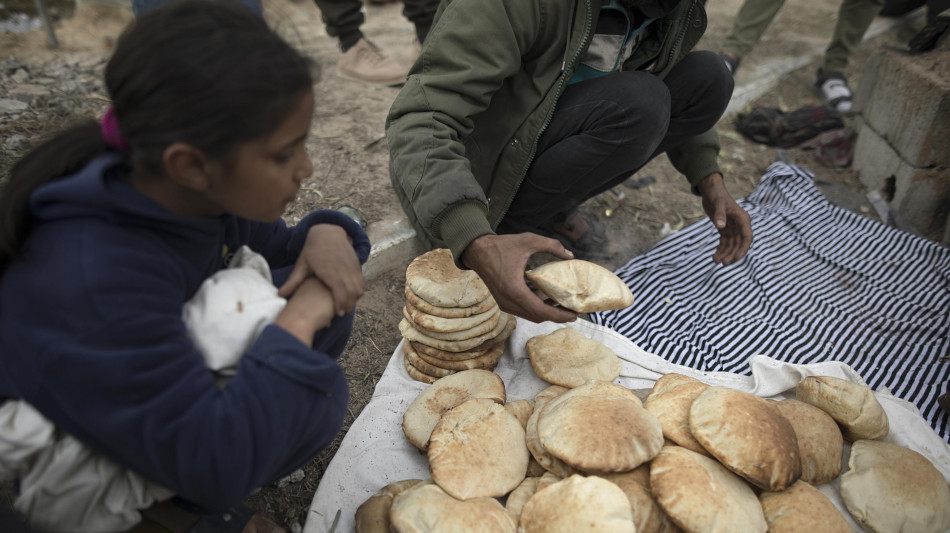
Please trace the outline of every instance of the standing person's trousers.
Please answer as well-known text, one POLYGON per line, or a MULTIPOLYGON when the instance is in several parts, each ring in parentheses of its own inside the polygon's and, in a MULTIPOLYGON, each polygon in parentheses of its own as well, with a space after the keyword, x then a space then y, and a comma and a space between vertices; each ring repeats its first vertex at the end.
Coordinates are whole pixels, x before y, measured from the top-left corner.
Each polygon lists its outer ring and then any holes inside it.
MULTIPOLYGON (((826 72, 841 72, 848 64, 851 53, 860 43, 867 29, 884 4, 884 0, 843 0, 839 9, 837 22, 830 42, 825 54, 823 68, 826 72)), ((786 0, 746 0, 737 12, 732 31, 725 41, 723 50, 734 53, 740 60, 753 49, 784 4, 786 0)))
MULTIPOLYGON (((360 28, 365 20, 362 0, 314 0, 321 13, 328 35, 344 40, 346 36, 361 32, 360 28)), ((415 27, 421 43, 423 41, 431 26, 435 12, 440 0, 403 0, 403 14, 415 27)))
POLYGON ((732 95, 733 77, 717 54, 710 52, 691 52, 662 80, 650 73, 638 71, 619 72, 569 85, 559 100, 550 124, 541 136, 536 157, 498 229, 498 233, 519 233, 562 220, 586 200, 621 183, 655 157, 712 128, 723 114, 732 95))

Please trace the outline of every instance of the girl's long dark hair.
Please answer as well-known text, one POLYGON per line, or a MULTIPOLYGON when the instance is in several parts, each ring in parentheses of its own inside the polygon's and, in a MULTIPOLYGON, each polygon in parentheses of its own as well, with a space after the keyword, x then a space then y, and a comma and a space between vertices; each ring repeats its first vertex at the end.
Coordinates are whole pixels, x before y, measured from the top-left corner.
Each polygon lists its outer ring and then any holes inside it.
MULTIPOLYGON (((214 158, 226 158, 239 143, 264 136, 277 128, 313 84, 310 61, 293 49, 267 27, 264 21, 234 0, 176 0, 134 21, 121 36, 105 71, 105 86, 111 98, 122 135, 129 146, 129 164, 162 173, 162 153, 173 142, 187 142, 214 158)), ((88 120, 67 129, 31 151, 14 165, 0 199, 0 274, 23 253, 33 223, 29 210, 30 195, 41 185, 77 172, 94 158, 110 149, 102 138, 98 121, 88 120)))

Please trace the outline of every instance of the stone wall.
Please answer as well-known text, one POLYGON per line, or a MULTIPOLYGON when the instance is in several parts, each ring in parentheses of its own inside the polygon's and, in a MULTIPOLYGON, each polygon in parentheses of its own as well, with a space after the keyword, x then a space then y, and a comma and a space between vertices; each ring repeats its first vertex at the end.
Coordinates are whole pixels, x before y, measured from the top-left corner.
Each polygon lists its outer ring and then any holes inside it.
POLYGON ((877 191, 887 203, 894 217, 903 219, 914 232, 950 247, 950 39, 945 35, 937 49, 924 54, 913 56, 890 50, 882 50, 868 61, 856 95, 856 107, 860 114, 856 119, 858 134, 852 166, 859 172, 861 181, 872 191, 877 191))

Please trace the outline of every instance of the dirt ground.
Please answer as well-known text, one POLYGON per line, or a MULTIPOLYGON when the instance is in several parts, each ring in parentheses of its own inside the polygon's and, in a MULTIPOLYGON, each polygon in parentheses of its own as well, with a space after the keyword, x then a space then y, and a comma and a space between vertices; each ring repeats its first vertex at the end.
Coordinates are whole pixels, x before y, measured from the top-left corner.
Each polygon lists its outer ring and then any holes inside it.
MULTIPOLYGON (((308 0, 264 0, 266 19, 285 37, 317 62, 322 74, 315 88, 317 105, 308 149, 316 170, 284 217, 292 224, 314 208, 356 207, 370 224, 400 216, 401 210, 389 186, 388 155, 383 129, 385 115, 398 90, 351 81, 337 76, 337 44, 325 34, 316 5, 308 0)), ((133 17, 126 2, 115 4, 83 2, 73 9, 71 3, 50 2, 59 47, 52 50, 42 29, 20 34, 0 34, 0 99, 8 98, 23 84, 43 83, 53 88, 31 103, 29 110, 0 116, 0 175, 5 176, 12 162, 36 141, 80 116, 100 116, 109 103, 98 77, 119 32, 133 17), (78 91, 66 83, 77 76, 86 77, 78 91)), ((343 431, 333 445, 292 477, 262 489, 247 500, 248 505, 289 530, 301 530, 313 493, 343 434, 372 396, 374 387, 400 339, 398 325, 403 304, 404 265, 393 265, 392 269, 369 282, 367 293, 358 305, 355 329, 341 362, 351 387, 351 402, 343 431)), ((618 253, 602 264, 614 270, 671 233, 704 217, 697 197, 691 195, 684 179, 661 156, 626 183, 588 202, 585 207, 600 214, 618 253)), ((814 171, 828 197, 841 205, 871 217, 876 217, 853 170, 824 169, 802 150, 778 151, 743 138, 736 132, 734 115, 721 121, 722 165, 729 190, 737 199, 749 194, 768 165, 781 155, 814 171)), ((758 47, 744 61, 736 77, 739 85, 753 76, 757 62, 811 54, 828 41, 838 4, 807 0, 789 0, 758 47)), ((398 3, 367 4, 364 33, 396 61, 410 63, 414 34, 398 3)), ((756 103, 788 109, 816 102, 808 86, 818 63, 814 62, 794 72, 756 103)), ((716 50, 728 32, 741 0, 711 0, 708 6, 710 26, 698 48, 716 50)), ((912 25, 891 31, 861 45, 847 73, 855 86, 860 81, 861 64, 884 44, 900 46, 919 28, 912 25)), ((32 0, 4 2, 0 19, 20 5, 32 15, 32 0)), ((12 491, 6 489, 7 506, 12 491)))

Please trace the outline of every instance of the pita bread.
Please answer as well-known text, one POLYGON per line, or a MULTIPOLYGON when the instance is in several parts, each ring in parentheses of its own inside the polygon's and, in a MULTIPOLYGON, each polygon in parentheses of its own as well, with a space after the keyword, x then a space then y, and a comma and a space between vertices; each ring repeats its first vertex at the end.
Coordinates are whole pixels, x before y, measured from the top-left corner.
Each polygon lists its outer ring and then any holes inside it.
POLYGON ((546 451, 573 468, 587 473, 603 473, 628 471, 651 459, 659 452, 663 442, 662 429, 656 417, 643 408, 639 399, 628 389, 619 385, 607 383, 591 383, 570 390, 547 403, 541 410, 537 431, 541 444, 546 451))
POLYGON ((408 266, 406 272, 406 286, 424 301, 438 307, 461 308, 473 307, 492 296, 478 274, 471 270, 461 270, 455 264, 453 256, 449 250, 443 248, 429 251, 413 259, 408 266))
POLYGON ((500 316, 500 310, 496 305, 486 312, 462 318, 446 318, 425 313, 417 309, 407 302, 403 309, 404 317, 420 330, 445 333, 469 330, 485 323, 491 323, 490 329, 494 328, 500 316))
POLYGON ((493 372, 482 370, 466 370, 437 380, 418 395, 404 412, 402 427, 405 435, 411 443, 421 450, 426 450, 432 431, 445 412, 472 398, 486 398, 503 405, 506 399, 505 387, 501 378, 493 372))
POLYGON ((852 533, 853 529, 841 512, 823 493, 806 482, 799 480, 782 492, 763 492, 759 498, 768 526, 769 533, 791 533, 810 532, 833 533, 852 533))
POLYGON ((447 361, 432 357, 421 352, 417 352, 420 358, 434 366, 445 368, 451 370, 486 369, 490 370, 494 368, 504 353, 506 347, 504 344, 500 344, 491 349, 482 356, 477 358, 459 361, 447 361))
POLYGON ((723 387, 709 387, 694 400, 690 409, 690 431, 698 442, 725 466, 759 488, 771 491, 783 490, 801 477, 801 461, 797 439, 791 424, 780 413, 774 404, 752 394, 723 387))
POLYGON ((775 405, 792 426, 798 442, 802 466, 802 480, 814 485, 830 482, 840 475, 842 467, 843 438, 837 423, 824 411, 809 404, 793 399, 788 399, 774 403, 775 405))
POLYGON ((404 357, 403 359, 404 367, 411 378, 421 382, 431 384, 438 380, 439 377, 428 375, 418 369, 411 364, 408 358, 404 357))
POLYGON ((559 386, 551 386, 538 393, 534 400, 534 410, 528 420, 526 428, 526 444, 533 458, 547 471, 552 473, 560 478, 567 477, 575 473, 575 470, 547 452, 542 445, 538 435, 538 423, 543 407, 551 400, 570 389, 559 386))
MULTIPOLYGON (((421 333, 432 338, 442 340, 463 340, 482 335, 493 330, 497 327, 500 316, 496 316, 494 320, 490 320, 484 321, 468 329, 445 332, 435 331, 423 328, 412 322, 408 311, 405 306, 403 309, 403 317, 416 329, 421 333)), ((446 320, 455 320, 453 319, 443 319, 446 320)))
POLYGON ((574 533, 585 531, 604 533, 636 533, 628 500, 620 488, 610 482, 596 476, 586 477, 574 475, 536 492, 523 507, 520 520, 519 531, 526 533, 542 532, 547 533, 574 533))
POLYGON ((630 290, 619 277, 600 265, 577 259, 547 263, 527 272, 524 276, 546 295, 563 307, 579 313, 586 313, 627 308, 633 303, 633 296, 630 290))
POLYGON ((917 452, 895 444, 873 440, 860 440, 853 443, 849 463, 850 470, 840 476, 840 491, 842 499, 852 517, 864 528, 875 533, 895 532, 908 533, 938 533, 950 529, 950 490, 944 477, 929 460, 917 452))
POLYGON ((637 533, 669 533, 678 530, 654 500, 648 488, 649 469, 642 466, 630 472, 599 475, 618 486, 626 495, 630 504, 633 519, 637 533), (644 484, 641 477, 644 473, 647 477, 646 486, 644 484))
POLYGON ((754 492, 745 481, 715 460, 679 446, 668 446, 663 448, 650 464, 650 482, 653 494, 657 502, 675 524, 690 533, 766 533, 767 526, 762 509, 754 492))
POLYGON ((433 316, 438 316, 446 318, 462 318, 483 313, 497 306, 496 301, 491 297, 487 298, 475 305, 470 307, 440 307, 429 303, 422 299, 407 286, 404 291, 408 303, 414 308, 433 316))
POLYGON ((431 533, 436 531, 486 533, 516 533, 517 526, 513 518, 495 498, 476 498, 465 501, 461 501, 447 494, 437 485, 430 480, 419 484, 405 491, 394 498, 390 512, 390 520, 395 533, 431 533))
POLYGON ((459 352, 468 350, 480 345, 487 340, 492 339, 500 335, 508 327, 508 323, 516 321, 509 314, 503 313, 495 329, 482 335, 463 340, 451 340, 437 339, 424 334, 412 326, 408 321, 404 319, 400 321, 399 326, 400 331, 405 338, 410 341, 414 341, 447 351, 459 352))
POLYGON ((537 490, 539 477, 526 477, 519 486, 514 489, 507 497, 505 507, 513 516, 519 517, 524 505, 537 490))
POLYGON ((430 363, 420 358, 412 347, 410 343, 403 343, 404 356, 409 364, 426 375, 440 378, 457 372, 454 370, 441 368, 430 363))
POLYGON ((570 327, 563 327, 549 334, 535 336, 528 340, 525 347, 535 373, 542 379, 550 383, 570 387, 577 387, 592 380, 609 382, 614 380, 621 374, 621 359, 609 348, 601 342, 588 338, 582 333, 570 327))
POLYGON ((465 351, 454 352, 440 349, 421 343, 413 341, 417 353, 424 353, 441 360, 450 361, 458 361, 472 359, 476 357, 484 355, 490 350, 503 343, 510 337, 516 326, 517 320, 510 316, 504 329, 498 336, 488 339, 480 345, 465 351))
POLYGON ((533 412, 534 408, 533 402, 529 400, 522 399, 505 403, 505 408, 515 416, 521 424, 523 428, 526 428, 528 420, 533 412))
POLYGON ((862 439, 881 439, 889 434, 889 423, 886 413, 872 392, 867 386, 851 382, 843 379, 825 376, 807 376, 796 385, 797 399, 815 406, 825 411, 841 425, 844 438, 851 442, 862 439))
POLYGON ((389 484, 378 491, 359 506, 355 514, 355 525, 356 533, 390 533, 390 528, 389 514, 393 499, 399 494, 424 481, 417 479, 410 479, 389 484))
POLYGON ((679 445, 698 453, 709 455, 708 451, 694 438, 689 428, 689 414, 692 404, 696 397, 708 388, 708 385, 696 379, 681 374, 671 373, 661 377, 656 381, 652 390, 644 402, 644 407, 658 418, 663 429, 664 436, 679 445))
POLYGON ((523 481, 528 463, 529 453, 525 443, 525 432, 518 420, 501 405, 489 399, 476 398, 467 401, 445 412, 432 431, 427 452, 432 478, 447 494, 462 500, 484 497, 500 497, 509 493, 523 481))
POLYGON ((551 472, 546 472, 539 477, 537 490, 539 491, 562 480, 563 478, 551 472))

